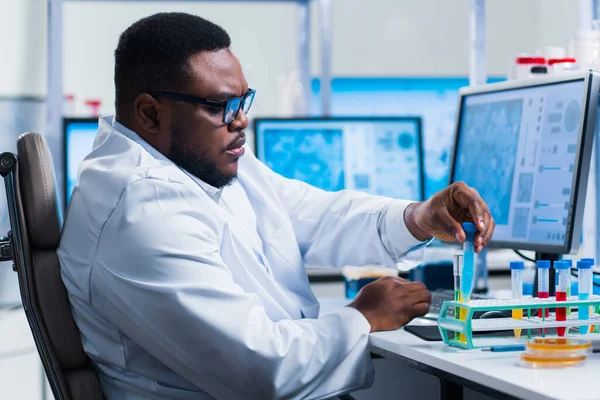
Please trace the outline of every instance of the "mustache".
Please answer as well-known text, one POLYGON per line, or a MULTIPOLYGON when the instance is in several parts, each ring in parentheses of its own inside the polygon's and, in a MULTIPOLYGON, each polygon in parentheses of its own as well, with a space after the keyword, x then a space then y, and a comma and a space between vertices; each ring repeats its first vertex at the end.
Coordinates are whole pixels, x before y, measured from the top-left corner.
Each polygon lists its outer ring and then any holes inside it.
POLYGON ((234 139, 226 146, 225 151, 229 150, 235 146, 239 141, 244 140, 245 140, 246 136, 244 132, 240 132, 238 136, 234 139))

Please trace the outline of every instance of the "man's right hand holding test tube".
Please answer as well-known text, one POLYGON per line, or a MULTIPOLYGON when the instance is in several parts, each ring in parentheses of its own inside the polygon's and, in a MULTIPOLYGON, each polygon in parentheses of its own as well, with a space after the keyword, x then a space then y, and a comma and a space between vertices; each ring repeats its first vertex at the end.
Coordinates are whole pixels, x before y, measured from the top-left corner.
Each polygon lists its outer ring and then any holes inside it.
MULTIPOLYGON (((475 228, 473 243, 473 248, 476 253, 481 252, 493 235, 495 224, 487 205, 477 192, 462 182, 458 182, 448 186, 425 201, 410 204, 404 210, 404 224, 413 236, 420 241, 424 242, 434 237, 447 242, 458 241, 463 244, 467 239, 467 235, 463 229, 462 223, 467 222, 474 224, 475 228)), ((363 314, 371 326, 371 331, 399 329, 413 318, 426 314, 429 308, 430 296, 422 284, 404 281, 398 278, 382 278, 365 286, 349 306, 356 309, 363 314)))
POLYGON ((461 225, 465 222, 474 224, 476 228, 473 243, 475 253, 480 253, 492 237, 495 227, 495 222, 487 205, 476 190, 468 186, 463 182, 457 182, 440 191, 426 201, 412 204, 407 207, 405 213, 406 226, 417 239, 424 241, 434 237, 446 242, 452 242, 457 241, 463 244, 467 239, 467 234, 461 225))

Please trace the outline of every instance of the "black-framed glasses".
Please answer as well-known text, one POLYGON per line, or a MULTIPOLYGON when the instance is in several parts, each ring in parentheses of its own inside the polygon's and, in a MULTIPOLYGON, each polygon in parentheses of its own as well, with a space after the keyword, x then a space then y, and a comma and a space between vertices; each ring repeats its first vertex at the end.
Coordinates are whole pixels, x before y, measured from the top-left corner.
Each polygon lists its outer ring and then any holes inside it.
POLYGON ((255 96, 256 90, 250 88, 245 95, 241 97, 235 97, 225 100, 213 100, 196 96, 164 91, 158 91, 148 93, 154 97, 160 96, 169 98, 180 101, 197 104, 201 104, 223 109, 222 122, 227 125, 234 121, 241 108, 247 115, 249 111, 255 96))

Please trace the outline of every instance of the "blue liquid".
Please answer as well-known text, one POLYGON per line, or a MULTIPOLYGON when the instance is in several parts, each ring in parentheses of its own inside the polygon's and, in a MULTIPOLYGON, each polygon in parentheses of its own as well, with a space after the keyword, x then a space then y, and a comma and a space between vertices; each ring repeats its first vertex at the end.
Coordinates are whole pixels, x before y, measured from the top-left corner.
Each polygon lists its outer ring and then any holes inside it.
POLYGON ((372 282, 376 281, 380 277, 367 277, 369 278, 350 279, 344 278, 345 284, 345 294, 347 299, 354 299, 358 293, 363 287, 372 282))
POLYGON ((461 292, 463 300, 465 303, 470 301, 470 296, 472 289, 473 285, 474 267, 475 262, 474 261, 475 257, 474 248, 474 239, 475 233, 467 231, 466 234, 467 238, 463 245, 463 267, 461 281, 461 292))
MULTIPOLYGON (((589 306, 585 305, 587 306, 579 306, 578 309, 578 314, 579 320, 588 320, 589 318, 589 306)), ((587 293, 580 293, 579 295, 579 299, 582 300, 588 300, 589 298, 589 294, 587 293)), ((587 334, 589 326, 580 326, 579 329, 581 334, 587 334)))

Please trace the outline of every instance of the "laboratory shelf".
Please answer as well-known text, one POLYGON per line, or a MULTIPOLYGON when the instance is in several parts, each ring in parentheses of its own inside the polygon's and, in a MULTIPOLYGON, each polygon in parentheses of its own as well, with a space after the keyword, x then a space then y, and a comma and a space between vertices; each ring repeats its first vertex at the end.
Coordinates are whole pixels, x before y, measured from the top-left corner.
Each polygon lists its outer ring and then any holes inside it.
MULTIPOLYGON (((540 318, 536 316, 528 317, 528 310, 549 309, 572 307, 591 307, 600 306, 600 296, 592 296, 589 300, 580 300, 576 297, 570 297, 565 301, 557 301, 554 297, 542 299, 537 298, 474 300, 468 303, 453 301, 444 302, 438 321, 438 325, 443 341, 448 345, 468 349, 480 348, 489 346, 490 338, 473 338, 473 332, 491 332, 510 331, 516 329, 522 330, 522 339, 529 339, 532 333, 537 335, 541 328, 576 327, 585 326, 600 326, 600 314, 590 313, 589 318, 585 320, 579 320, 577 311, 573 311, 567 316, 565 321, 558 321, 552 312, 548 318, 540 318), (492 318, 474 319, 473 316, 476 311, 495 311, 516 310, 523 309, 523 319, 503 318, 492 318), (455 310, 460 310, 461 319, 457 319, 454 315, 455 310), (461 338, 457 340, 454 332, 461 333, 461 338)), ((544 331, 544 336, 553 336, 544 331)))

